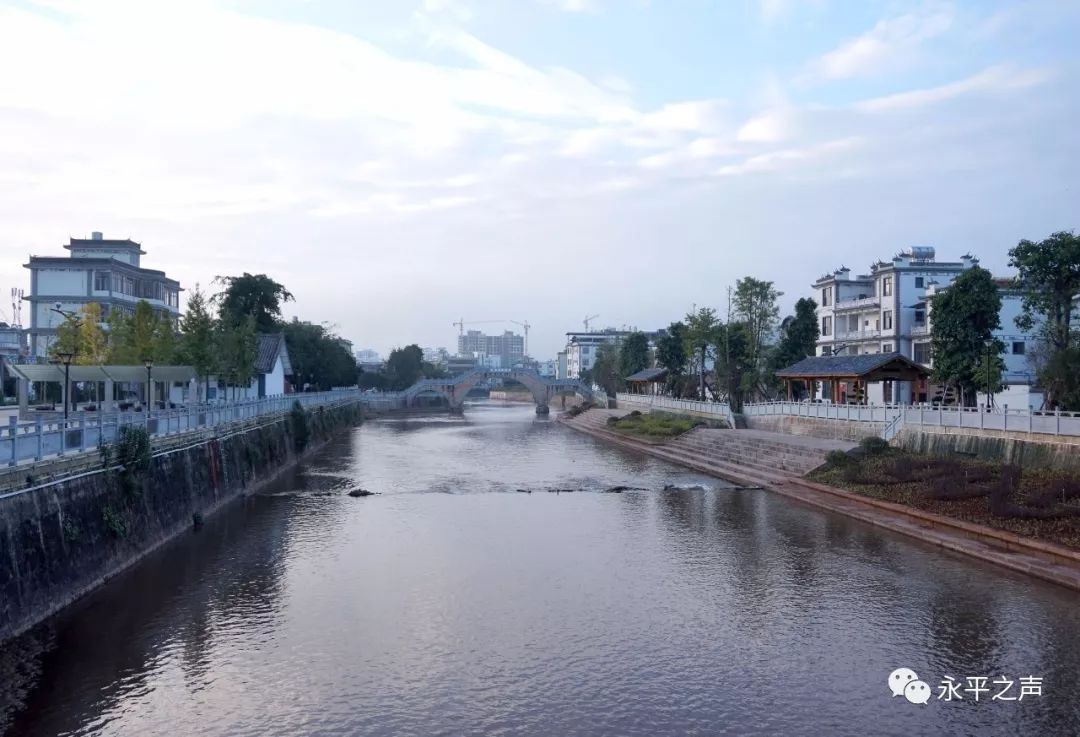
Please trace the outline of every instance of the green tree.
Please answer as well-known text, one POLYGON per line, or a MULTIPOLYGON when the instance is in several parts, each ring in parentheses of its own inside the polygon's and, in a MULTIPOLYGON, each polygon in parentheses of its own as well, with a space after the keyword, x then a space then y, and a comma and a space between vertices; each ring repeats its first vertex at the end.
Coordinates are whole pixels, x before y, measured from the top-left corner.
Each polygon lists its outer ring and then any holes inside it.
POLYGON ((327 326, 294 319, 282 326, 293 371, 294 380, 302 388, 325 390, 335 387, 351 386, 357 383, 358 371, 356 363, 346 344, 327 326))
POLYGON ((603 389, 608 395, 613 396, 623 388, 624 384, 620 371, 620 358, 619 347, 610 343, 604 343, 597 347, 597 353, 593 365, 589 371, 589 380, 603 389))
POLYGON ((663 335, 657 341, 656 356, 657 364, 668 370, 667 389, 674 392, 676 396, 682 396, 681 388, 688 361, 685 336, 686 328, 684 323, 679 321, 671 323, 663 335))
MULTIPOLYGON (((817 304, 812 298, 801 298, 796 302, 794 315, 784 320, 781 326, 779 343, 771 359, 773 373, 815 354, 819 331, 816 314, 817 304)), ((802 384, 797 384, 794 390, 800 395, 795 398, 801 398, 802 390, 806 387, 802 384)))
POLYGON ((215 351, 218 357, 217 368, 220 377, 225 379, 228 385, 233 387, 233 395, 235 399, 237 387, 249 387, 254 376, 258 345, 258 335, 254 316, 249 315, 234 322, 223 320, 217 322, 215 334, 215 351))
POLYGON ((1039 382, 1046 388, 1047 406, 1065 409, 1080 409, 1080 404, 1075 401, 1076 373, 1076 355, 1073 349, 1079 339, 1074 328, 1080 291, 1080 236, 1062 230, 1039 242, 1023 240, 1009 252, 1011 266, 1018 270, 1017 284, 1023 293, 1023 312, 1015 321, 1021 330, 1032 331, 1038 323, 1038 335, 1046 348, 1046 359, 1038 370, 1039 382))
POLYGON ((648 367, 650 360, 648 339, 644 333, 637 331, 625 337, 619 348, 619 369, 622 379, 648 367))
POLYGON ((962 404, 974 407, 976 393, 980 387, 980 380, 977 372, 986 350, 985 341, 991 339, 993 331, 1000 327, 1001 296, 989 271, 976 266, 961 273, 948 288, 932 299, 931 338, 934 380, 956 388, 962 404))
POLYGON ((703 307, 694 312, 688 313, 686 317, 686 329, 684 333, 685 346, 687 354, 691 356, 699 376, 699 399, 705 401, 705 371, 709 359, 714 357, 713 348, 716 344, 721 324, 713 308, 703 307))
POLYGON ((192 366, 200 381, 201 393, 200 400, 205 400, 209 376, 216 371, 215 337, 216 321, 210 312, 207 300, 197 283, 188 299, 185 313, 180 322, 180 334, 178 352, 182 362, 192 366))
POLYGON ((756 378, 751 359, 752 332, 744 322, 730 322, 718 328, 716 369, 718 393, 725 394, 729 405, 733 412, 741 412, 748 394, 754 391, 756 384, 756 378))
POLYGON ((750 276, 737 280, 732 303, 733 318, 745 325, 750 341, 748 359, 751 372, 752 393, 756 394, 761 393, 764 387, 775 380, 771 375, 766 373, 766 359, 767 349, 775 332, 779 318, 778 298, 784 294, 774 288, 773 282, 760 280, 750 276))
POLYGON ((415 384, 422 377, 422 350, 417 344, 411 344, 405 347, 392 350, 386 362, 386 374, 388 387, 394 391, 401 391, 415 384))
POLYGON ((284 302, 293 301, 293 295, 281 284, 264 274, 253 275, 246 272, 240 276, 220 276, 215 279, 215 283, 224 285, 224 290, 213 298, 219 309, 220 318, 235 325, 243 316, 252 315, 255 320, 256 331, 260 333, 276 332, 281 316, 281 307, 284 302))
POLYGON ((82 308, 79 326, 79 338, 75 362, 84 365, 102 365, 107 362, 109 355, 109 342, 107 334, 102 328, 103 319, 101 306, 97 303, 88 303, 82 308))

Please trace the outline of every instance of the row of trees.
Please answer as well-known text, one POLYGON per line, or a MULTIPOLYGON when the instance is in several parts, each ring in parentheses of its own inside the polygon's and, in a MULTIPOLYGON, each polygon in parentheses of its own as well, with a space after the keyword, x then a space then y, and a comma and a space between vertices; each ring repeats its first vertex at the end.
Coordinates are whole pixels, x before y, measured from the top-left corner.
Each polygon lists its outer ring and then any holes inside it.
POLYGON ((382 374, 364 373, 360 375, 359 385, 363 388, 370 388, 388 391, 402 391, 423 378, 444 378, 447 374, 442 367, 423 360, 423 350, 416 344, 411 344, 401 348, 392 349, 382 374))
POLYGON ((73 355, 72 362, 84 365, 108 364, 131 365, 150 360, 157 364, 192 365, 204 388, 212 375, 233 387, 249 386, 254 379, 260 334, 284 333, 295 382, 301 389, 320 390, 356 384, 357 366, 348 346, 330 327, 298 320, 282 321, 281 306, 294 297, 285 287, 264 274, 239 276, 219 277, 214 281, 222 290, 208 297, 197 284, 188 298, 185 312, 177 324, 144 301, 137 302, 132 312, 113 309, 103 322, 101 308, 96 302, 85 305, 79 314, 66 316, 49 351, 54 359, 64 353, 73 355))
POLYGON ((706 398, 708 389, 715 398, 727 400, 737 411, 747 401, 773 396, 779 387, 774 371, 813 354, 818 336, 815 301, 800 298, 793 315, 781 321, 778 300, 782 295, 771 282, 745 276, 737 281, 733 290, 729 290, 726 317, 722 319, 715 308, 701 307, 689 312, 683 320, 672 323, 657 341, 655 355, 651 358, 646 336, 641 333, 630 334, 619 346, 601 345, 594 366, 582 377, 613 393, 624 388, 624 377, 649 366, 651 359, 668 372, 667 389, 673 396, 706 398))
MULTIPOLYGON (((1041 241, 1022 240, 1009 251, 1010 266, 1017 270, 1017 278, 1007 287, 1021 290, 1023 311, 1015 321, 1015 327, 1036 339, 1026 352, 1028 362, 1046 393, 1046 405, 1050 408, 1080 410, 1080 332, 1072 323, 1080 307, 1080 237, 1072 232, 1058 232, 1041 241)), ((977 391, 999 392, 1002 387, 1004 343, 992 338, 994 332, 1004 327, 1001 323, 1001 287, 984 268, 972 268, 959 275, 949 289, 934 299, 932 307, 932 341, 934 379, 954 389, 961 404, 974 405, 977 391)))

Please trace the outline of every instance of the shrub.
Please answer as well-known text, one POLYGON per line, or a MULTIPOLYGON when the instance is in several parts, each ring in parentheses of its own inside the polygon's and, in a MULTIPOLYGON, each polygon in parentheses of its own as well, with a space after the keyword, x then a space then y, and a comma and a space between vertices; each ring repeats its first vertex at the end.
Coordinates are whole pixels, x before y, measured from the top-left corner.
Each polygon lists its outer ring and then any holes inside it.
POLYGON ((149 435, 144 427, 132 425, 120 426, 114 450, 115 454, 115 462, 123 466, 125 470, 134 471, 144 471, 150 468, 151 460, 151 448, 149 435))
POLYGON ((867 455, 879 455, 887 452, 890 448, 888 441, 880 437, 875 436, 871 436, 862 439, 859 444, 862 451, 867 455))
POLYGON ((291 426, 295 451, 299 453, 304 450, 310 438, 310 430, 307 414, 298 400, 296 400, 291 408, 289 417, 291 426))
POLYGON ((833 450, 826 455, 825 460, 828 465, 833 468, 843 468, 855 465, 856 462, 854 458, 846 452, 841 450, 833 450))

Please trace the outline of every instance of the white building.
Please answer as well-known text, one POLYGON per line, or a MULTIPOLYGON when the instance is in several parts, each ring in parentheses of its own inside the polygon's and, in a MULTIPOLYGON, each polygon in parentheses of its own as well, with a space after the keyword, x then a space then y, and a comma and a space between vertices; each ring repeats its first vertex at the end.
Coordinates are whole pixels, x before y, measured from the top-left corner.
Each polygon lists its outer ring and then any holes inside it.
POLYGON ((540 376, 551 379, 557 378, 558 363, 554 360, 548 360, 539 362, 538 361, 537 370, 540 376))
MULTIPOLYGON (((845 267, 814 282, 820 336, 817 343, 819 355, 858 355, 897 352, 918 363, 931 367, 930 334, 930 304, 934 295, 949 285, 964 270, 978 265, 978 259, 968 254, 955 262, 938 262, 933 247, 914 247, 896 256, 890 262, 880 261, 872 265, 869 274, 856 275, 845 267)), ((1032 401, 1041 406, 1041 393, 1032 390, 1035 381, 1025 357, 1032 336, 1019 334, 1014 321, 1020 310, 1020 294, 1014 291, 1002 290, 1001 328, 994 335, 1008 346, 1005 357, 1008 389, 994 399, 996 403, 1027 408, 1032 401)), ((867 386, 867 401, 874 403, 914 403, 941 400, 941 388, 925 381, 917 384, 878 382, 867 386)), ((828 387, 820 387, 819 398, 843 401, 848 397, 827 397, 828 387)))
POLYGON ((167 278, 164 272, 141 267, 140 259, 145 253, 139 244, 129 239, 120 240, 104 239, 100 232, 94 232, 90 239, 73 239, 63 247, 71 252, 68 257, 32 256, 24 267, 31 270, 31 294, 25 298, 31 305, 29 335, 29 349, 31 356, 38 359, 46 357, 57 330, 65 318, 57 311, 79 313, 86 304, 97 303, 101 306, 103 319, 113 310, 118 309, 132 313, 139 300, 145 300, 157 311, 175 321, 179 315, 179 295, 181 288, 177 281, 167 278))
MULTIPOLYGON (((581 373, 592 368, 602 345, 607 344, 619 346, 624 338, 636 332, 641 332, 636 327, 629 330, 610 328, 594 332, 566 332, 567 342, 564 351, 558 354, 559 370, 563 368, 564 353, 565 355, 565 375, 560 374, 557 378, 580 378, 581 373)), ((655 349, 656 340, 667 331, 660 331, 645 332, 651 352, 655 349)))
POLYGON ((200 377, 187 384, 174 385, 170 393, 171 401, 181 404, 192 402, 214 402, 261 398, 281 395, 291 391, 292 387, 289 381, 293 374, 284 334, 259 334, 254 370, 254 376, 248 386, 231 386, 227 377, 210 376, 207 383, 206 396, 202 396, 203 389, 199 385, 200 377))

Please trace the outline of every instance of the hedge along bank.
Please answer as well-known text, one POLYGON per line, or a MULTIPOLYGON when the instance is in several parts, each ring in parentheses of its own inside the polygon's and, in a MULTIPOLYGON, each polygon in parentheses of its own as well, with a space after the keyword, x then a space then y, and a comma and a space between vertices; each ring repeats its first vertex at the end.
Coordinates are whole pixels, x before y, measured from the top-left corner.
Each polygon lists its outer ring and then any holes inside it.
POLYGON ((138 560, 141 556, 191 526, 229 500, 268 481, 328 439, 337 430, 360 423, 362 410, 357 403, 297 411, 258 426, 153 455, 134 432, 102 454, 103 468, 0 496, 0 643, 33 626, 138 560))

